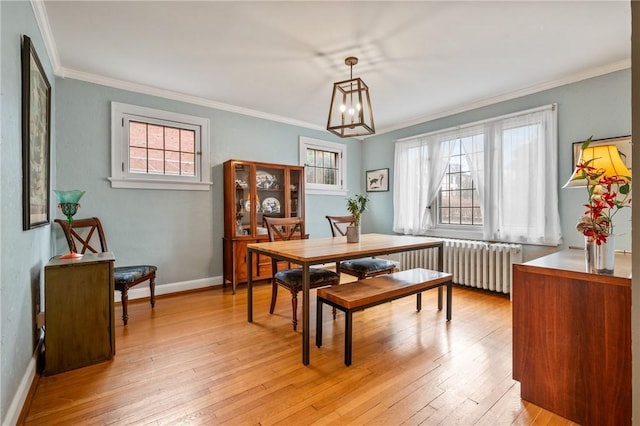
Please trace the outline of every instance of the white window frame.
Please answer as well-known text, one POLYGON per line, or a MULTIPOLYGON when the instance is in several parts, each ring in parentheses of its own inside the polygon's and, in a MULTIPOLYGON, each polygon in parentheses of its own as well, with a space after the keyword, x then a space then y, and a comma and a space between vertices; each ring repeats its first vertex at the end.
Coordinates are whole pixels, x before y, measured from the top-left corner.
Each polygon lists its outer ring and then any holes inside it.
POLYGON ((306 167, 306 153, 307 149, 313 149, 337 153, 339 159, 338 170, 338 174, 335 185, 320 184, 307 182, 305 172, 305 191, 307 194, 330 195, 339 195, 343 196, 347 194, 347 175, 346 171, 347 159, 347 148, 345 144, 335 143, 303 136, 299 136, 299 164, 306 167))
POLYGON ((111 183, 112 188, 188 190, 209 190, 212 184, 211 179, 209 126, 209 119, 133 105, 116 102, 111 102, 111 175, 108 179, 111 183), (196 131, 196 139, 195 176, 184 176, 153 174, 130 173, 128 164, 129 158, 129 140, 128 121, 138 121, 146 123, 177 127, 196 131))

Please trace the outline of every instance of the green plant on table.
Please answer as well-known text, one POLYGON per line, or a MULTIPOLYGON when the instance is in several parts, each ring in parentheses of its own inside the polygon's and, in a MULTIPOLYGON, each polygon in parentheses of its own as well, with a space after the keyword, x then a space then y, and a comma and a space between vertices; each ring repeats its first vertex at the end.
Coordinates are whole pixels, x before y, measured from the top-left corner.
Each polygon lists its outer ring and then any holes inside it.
POLYGON ((357 194, 353 197, 347 198, 346 203, 347 209, 354 218, 354 226, 359 228, 362 213, 368 209, 368 204, 370 200, 366 194, 357 194))

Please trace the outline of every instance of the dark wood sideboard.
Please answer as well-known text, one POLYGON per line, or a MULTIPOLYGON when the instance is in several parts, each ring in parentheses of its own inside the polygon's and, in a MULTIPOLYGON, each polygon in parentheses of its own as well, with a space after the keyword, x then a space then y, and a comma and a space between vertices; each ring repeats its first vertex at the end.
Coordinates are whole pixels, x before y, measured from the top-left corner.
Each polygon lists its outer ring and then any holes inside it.
POLYGON ((583 250, 572 249, 559 252, 513 267, 513 378, 521 383, 521 398, 583 425, 631 425, 631 254, 616 254, 614 275, 605 275, 586 273, 583 250))
POLYGON ((115 353, 114 298, 114 257, 111 252, 85 254, 82 258, 65 260, 55 257, 45 267, 45 352, 44 375, 51 375, 111 359, 115 353))

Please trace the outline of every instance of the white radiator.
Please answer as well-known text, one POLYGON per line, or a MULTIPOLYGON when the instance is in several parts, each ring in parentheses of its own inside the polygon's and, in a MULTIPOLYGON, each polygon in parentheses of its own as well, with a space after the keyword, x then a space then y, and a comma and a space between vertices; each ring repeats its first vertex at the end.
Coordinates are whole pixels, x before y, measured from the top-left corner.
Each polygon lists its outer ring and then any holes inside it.
MULTIPOLYGON (((443 256, 443 271, 452 274, 454 283, 508 294, 511 290, 512 274, 512 264, 522 262, 522 248, 521 244, 501 243, 490 243, 479 241, 448 239, 444 239, 443 256)), ((403 252, 400 257, 402 270, 420 267, 437 270, 437 249, 425 249, 415 251, 403 252)))

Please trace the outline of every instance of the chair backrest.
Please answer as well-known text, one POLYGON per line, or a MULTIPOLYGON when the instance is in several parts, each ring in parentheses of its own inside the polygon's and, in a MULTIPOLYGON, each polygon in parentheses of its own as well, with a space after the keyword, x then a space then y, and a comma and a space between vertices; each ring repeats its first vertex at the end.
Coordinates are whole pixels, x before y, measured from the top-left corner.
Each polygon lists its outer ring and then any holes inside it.
POLYGON ((331 229, 332 235, 333 237, 340 236, 346 236, 346 230, 347 226, 353 225, 355 221, 354 217, 351 215, 344 216, 325 216, 329 222, 331 229))
POLYGON ((276 218, 272 217, 265 217, 263 218, 270 241, 274 241, 298 239, 306 239, 307 235, 305 234, 304 221, 302 218, 298 217, 276 218))
POLYGON ((70 251, 83 254, 87 252, 93 253, 104 252, 108 251, 106 239, 100 220, 95 217, 89 218, 73 220, 71 227, 66 220, 57 219, 54 221, 61 226, 67 241, 70 251), (81 247, 80 251, 77 247, 81 247))

